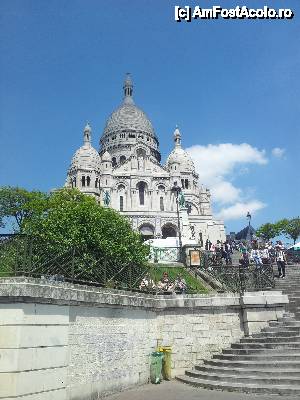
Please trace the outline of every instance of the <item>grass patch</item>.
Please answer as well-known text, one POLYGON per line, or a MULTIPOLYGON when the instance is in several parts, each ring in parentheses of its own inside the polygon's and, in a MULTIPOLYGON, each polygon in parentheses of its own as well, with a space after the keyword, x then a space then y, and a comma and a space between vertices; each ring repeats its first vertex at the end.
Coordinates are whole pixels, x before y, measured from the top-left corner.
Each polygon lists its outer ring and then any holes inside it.
POLYGON ((150 267, 150 271, 151 277, 155 283, 161 280, 163 273, 167 272, 170 280, 174 282, 178 274, 182 275, 186 282, 188 287, 188 293, 199 293, 206 294, 210 291, 202 284, 200 280, 191 275, 185 268, 181 267, 171 267, 168 265, 162 265, 158 266, 151 264, 150 267))

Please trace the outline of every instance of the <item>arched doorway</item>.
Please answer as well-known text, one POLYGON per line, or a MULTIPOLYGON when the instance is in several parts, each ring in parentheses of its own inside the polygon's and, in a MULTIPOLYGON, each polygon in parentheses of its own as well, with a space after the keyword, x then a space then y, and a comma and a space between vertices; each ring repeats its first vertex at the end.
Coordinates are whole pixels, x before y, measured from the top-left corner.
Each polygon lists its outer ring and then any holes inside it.
POLYGON ((144 224, 139 227, 139 232, 141 233, 143 240, 153 239, 154 237, 154 227, 150 224, 144 224))
POLYGON ((171 224, 165 224, 162 228, 162 238, 164 239, 168 237, 177 237, 177 227, 175 225, 171 224))

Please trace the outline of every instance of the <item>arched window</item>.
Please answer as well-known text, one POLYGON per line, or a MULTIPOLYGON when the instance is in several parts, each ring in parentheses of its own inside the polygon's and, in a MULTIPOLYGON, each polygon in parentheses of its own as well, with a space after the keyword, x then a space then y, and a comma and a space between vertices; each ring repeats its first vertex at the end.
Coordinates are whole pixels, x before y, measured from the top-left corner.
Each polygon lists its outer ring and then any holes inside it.
POLYGON ((123 154, 120 158, 120 162, 121 164, 125 162, 126 160, 126 158, 123 154))
POLYGON ((112 165, 114 168, 117 164, 116 159, 114 156, 112 159, 112 165))
POLYGON ((164 211, 164 199, 161 195, 160 200, 160 211, 164 211))
POLYGON ((189 183, 188 179, 185 179, 185 188, 188 189, 189 187, 189 183))
POLYGON ((98 178, 96 178, 95 183, 95 188, 99 187, 98 186, 98 178))
POLYGON ((145 203, 145 186, 146 186, 144 182, 139 182, 138 185, 139 197, 139 201, 140 205, 144 205, 145 203))
POLYGON ((87 187, 91 186, 90 185, 90 178, 88 175, 86 179, 87 187))
POLYGON ((76 178, 75 176, 73 181, 74 187, 76 187, 76 178))
POLYGON ((184 184, 184 179, 181 179, 181 187, 184 188, 185 187, 184 184))
POLYGON ((81 179, 82 187, 85 187, 85 181, 86 183, 85 179, 85 175, 84 177, 83 175, 81 179))
POLYGON ((124 200, 123 196, 120 196, 120 211, 123 211, 124 207, 124 200))

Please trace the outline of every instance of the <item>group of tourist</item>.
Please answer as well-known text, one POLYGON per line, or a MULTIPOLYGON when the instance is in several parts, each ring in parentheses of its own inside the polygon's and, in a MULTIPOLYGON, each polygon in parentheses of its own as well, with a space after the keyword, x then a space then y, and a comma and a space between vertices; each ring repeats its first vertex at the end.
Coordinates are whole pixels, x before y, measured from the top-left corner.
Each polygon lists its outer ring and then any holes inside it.
POLYGON ((178 274, 175 280, 173 282, 170 278, 167 272, 165 271, 162 275, 161 279, 155 284, 154 280, 148 275, 146 275, 141 282, 140 286, 139 287, 140 290, 150 290, 169 293, 185 293, 187 290, 187 284, 185 280, 182 276, 181 274, 178 274))
POLYGON ((211 252, 213 260, 217 263, 223 263, 223 259, 227 265, 232 264, 232 255, 235 249, 240 252, 239 264, 246 267, 251 263, 255 264, 256 268, 260 268, 264 265, 276 262, 278 269, 278 278, 285 278, 285 268, 287 261, 285 252, 287 251, 280 240, 274 244, 270 241, 265 243, 260 243, 256 240, 252 240, 251 243, 247 242, 227 241, 223 243, 219 241, 214 245, 209 241, 206 242, 205 249, 211 252))
POLYGON ((216 244, 212 244, 212 242, 208 240, 207 240, 205 244, 205 250, 207 250, 211 252, 213 259, 216 263, 222 262, 223 259, 227 265, 232 264, 232 259, 231 255, 233 254, 233 247, 231 242, 227 241, 223 243, 222 242, 218 240, 216 244))

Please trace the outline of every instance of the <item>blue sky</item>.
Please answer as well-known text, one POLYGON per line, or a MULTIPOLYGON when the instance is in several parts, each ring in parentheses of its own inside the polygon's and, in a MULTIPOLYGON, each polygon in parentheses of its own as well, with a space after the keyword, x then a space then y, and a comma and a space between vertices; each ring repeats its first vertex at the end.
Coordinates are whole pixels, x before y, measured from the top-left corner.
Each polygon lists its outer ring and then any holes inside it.
POLYGON ((225 216, 227 231, 238 230, 246 224, 246 209, 250 208, 253 213, 253 225, 299 215, 300 194, 299 163, 300 141, 300 6, 299 0, 237 1, 219 1, 183 2, 192 6, 199 3, 203 8, 212 5, 235 6, 243 3, 254 8, 266 4, 272 8, 289 7, 295 11, 294 20, 251 20, 174 22, 174 5, 182 3, 164 0, 59 0, 18 0, 2 0, 0 4, 1 19, 0 102, 0 185, 15 185, 47 191, 64 184, 67 169, 73 153, 81 145, 83 128, 87 120, 93 127, 93 143, 96 149, 108 115, 121 103, 124 74, 129 71, 133 77, 135 102, 148 114, 159 137, 164 160, 173 147, 172 134, 177 123, 183 136, 183 145, 193 155, 201 179, 215 194, 214 208, 216 215, 225 216))

